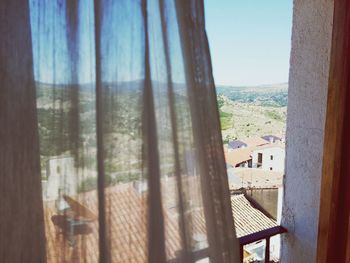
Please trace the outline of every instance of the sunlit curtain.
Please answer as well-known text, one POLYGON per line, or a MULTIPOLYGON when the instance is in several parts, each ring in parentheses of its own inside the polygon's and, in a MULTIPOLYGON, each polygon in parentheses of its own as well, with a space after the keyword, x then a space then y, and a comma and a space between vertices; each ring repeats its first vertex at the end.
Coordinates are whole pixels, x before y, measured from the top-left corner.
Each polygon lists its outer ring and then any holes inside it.
POLYGON ((203 0, 36 0, 6 0, 0 2, 0 52, 1 118, 0 231, 0 262, 233 262, 239 262, 238 242, 235 236, 212 72, 204 21, 203 0))

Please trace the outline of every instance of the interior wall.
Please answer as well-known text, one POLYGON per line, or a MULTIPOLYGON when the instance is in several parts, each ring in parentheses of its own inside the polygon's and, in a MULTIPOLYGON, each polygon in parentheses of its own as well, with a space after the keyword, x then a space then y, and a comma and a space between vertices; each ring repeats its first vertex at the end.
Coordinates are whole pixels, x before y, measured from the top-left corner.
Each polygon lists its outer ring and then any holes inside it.
POLYGON ((288 229, 288 234, 282 235, 281 256, 282 262, 316 262, 317 238, 319 213, 324 131, 329 71, 332 31, 334 0, 294 0, 293 16, 292 45, 290 65, 287 123, 286 158, 286 173, 284 181, 284 197, 282 213, 282 225, 288 229))

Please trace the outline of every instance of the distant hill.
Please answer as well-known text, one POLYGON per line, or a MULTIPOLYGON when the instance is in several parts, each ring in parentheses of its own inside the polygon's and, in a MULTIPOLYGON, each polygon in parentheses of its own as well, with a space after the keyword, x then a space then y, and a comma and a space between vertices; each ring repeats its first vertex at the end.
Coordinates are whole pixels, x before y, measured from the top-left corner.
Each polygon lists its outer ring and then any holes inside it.
POLYGON ((252 103, 256 105, 267 106, 279 107, 283 107, 287 106, 288 98, 288 83, 282 83, 280 84, 276 84, 253 86, 243 86, 239 87, 229 86, 220 86, 220 85, 216 87, 217 95, 222 95, 235 102, 248 103, 252 103))
MULTIPOLYGON (((93 84, 73 85, 53 85, 42 83, 37 83, 37 106, 42 159, 64 154, 74 147, 79 150, 78 154, 84 164, 91 164, 96 152, 95 89, 93 84), (75 133, 78 129, 79 133, 75 133)), ((285 130, 287 97, 287 83, 281 84, 265 85, 250 87, 239 87, 221 86, 217 87, 218 103, 223 137, 226 142, 231 139, 270 134, 279 134, 285 130)), ((110 147, 110 151, 118 157, 113 161, 114 167, 107 169, 110 173, 120 172, 123 160, 130 159, 130 154, 134 154, 137 160, 139 149, 142 145, 140 136, 142 111, 142 81, 136 81, 113 83, 105 83, 105 101, 104 106, 107 110, 104 119, 109 135, 106 144, 110 147), (128 155, 123 153, 124 149, 130 149, 128 155)), ((164 145, 172 144, 169 136, 171 128, 169 120, 167 90, 163 83, 154 82, 155 105, 158 116, 158 129, 162 131, 159 135, 164 145)), ((178 114, 185 120, 190 120, 190 110, 187 103, 187 90, 184 84, 173 83, 174 97, 178 114)), ((185 126, 191 124, 184 120, 182 130, 187 131, 185 126)))
MULTIPOLYGON (((74 155, 76 167, 94 171, 96 167, 96 104, 95 87, 94 83, 75 85, 38 83, 36 85, 38 124, 39 131, 42 171, 45 171, 46 161, 54 156, 67 155, 74 155)), ((142 162, 140 158, 143 146, 142 139, 142 120, 143 112, 142 103, 143 85, 142 81, 103 83, 103 115, 104 143, 107 159, 105 163, 106 174, 123 180, 131 176, 128 170, 137 168, 142 162)), ((155 109, 157 116, 157 127, 161 132, 159 136, 160 145, 165 149, 170 148, 172 143, 171 136, 171 123, 169 119, 169 113, 167 89, 164 83, 154 81, 153 86, 155 109)), ((190 120, 190 111, 187 102, 186 86, 182 84, 174 84, 174 103, 178 115, 186 120, 190 120)), ((188 130, 187 126, 192 125, 187 121, 183 121, 180 132, 187 134, 179 137, 179 141, 187 135, 188 130)), ((163 160, 173 160, 170 151, 162 155, 163 160)), ((161 172, 168 173, 171 168, 164 166, 161 172)))
POLYGON ((280 134, 285 132, 287 108, 288 86, 287 82, 282 84, 264 85, 249 87, 217 86, 217 98, 220 115, 220 119, 223 139, 226 144, 229 140, 240 139, 247 137, 262 136, 268 134, 280 134))

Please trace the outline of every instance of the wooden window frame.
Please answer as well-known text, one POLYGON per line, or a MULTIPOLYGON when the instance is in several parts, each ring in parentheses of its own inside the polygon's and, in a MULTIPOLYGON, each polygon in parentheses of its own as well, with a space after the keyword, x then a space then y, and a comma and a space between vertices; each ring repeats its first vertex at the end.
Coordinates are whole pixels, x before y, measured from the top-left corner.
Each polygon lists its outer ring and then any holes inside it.
POLYGON ((317 258, 317 262, 321 263, 334 262, 350 262, 350 227, 349 222, 350 200, 350 89, 350 1, 346 0, 334 0, 334 17, 329 79, 327 108, 325 132, 322 177, 320 197, 320 210, 318 236, 317 258))

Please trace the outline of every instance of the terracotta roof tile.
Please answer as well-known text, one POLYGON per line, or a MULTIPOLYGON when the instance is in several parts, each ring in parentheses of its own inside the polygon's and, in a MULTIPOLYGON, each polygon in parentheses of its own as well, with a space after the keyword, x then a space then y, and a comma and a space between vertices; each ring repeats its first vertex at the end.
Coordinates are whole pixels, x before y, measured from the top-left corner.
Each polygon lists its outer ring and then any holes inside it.
POLYGON ((268 143, 269 143, 269 142, 260 137, 248 137, 250 138, 241 139, 242 142, 246 144, 247 144, 248 147, 254 147, 264 145, 268 143))
POLYGON ((245 148, 241 148, 228 151, 225 151, 225 157, 226 163, 227 163, 235 167, 237 165, 241 163, 249 160, 253 158, 251 156, 253 148, 251 147, 247 147, 245 148))
POLYGON ((236 233, 237 237, 241 237, 247 235, 260 231, 273 227, 277 226, 277 223, 273 220, 265 215, 264 213, 257 209, 253 207, 243 194, 239 194, 231 196, 231 204, 235 222, 236 233))
MULTIPOLYGON (((107 219, 107 231, 111 240, 110 247, 112 262, 147 262, 147 226, 146 195, 138 193, 131 184, 127 187, 112 187, 106 188, 106 211, 109 216, 107 219)), ((90 223, 91 233, 86 235, 75 235, 75 246, 70 246, 67 238, 62 235, 55 227, 52 221, 52 216, 57 215, 54 202, 46 202, 44 207, 45 211, 45 222, 47 245, 47 262, 54 263, 62 262, 62 258, 66 262, 98 262, 98 258, 99 252, 98 247, 98 224, 97 220, 90 223)), ((165 225, 166 247, 166 254, 168 259, 172 259, 176 257, 177 253, 181 248, 179 232, 178 217, 176 213, 176 209, 169 209, 170 206, 165 201, 165 225)), ((79 194, 76 199, 92 211, 97 211, 97 194, 95 190, 91 192, 79 194)), ((195 232, 206 234, 204 218, 201 211, 193 211, 191 213, 194 224, 195 232)))
MULTIPOLYGON (((146 195, 138 193, 130 183, 128 187, 118 187, 118 186, 106 188, 106 211, 110 215, 107 219, 107 232, 110 237, 110 247, 112 262, 147 262, 147 226, 146 195)), ((91 233, 84 235, 75 235, 75 246, 70 246, 67 238, 62 235, 55 227, 52 221, 52 216, 56 215, 56 210, 53 202, 45 202, 45 222, 47 245, 47 262, 51 263, 68 262, 98 262, 99 255, 98 232, 98 224, 97 220, 90 223, 91 233)), ((235 219, 235 226, 238 237, 271 227, 276 226, 275 222, 253 207, 243 195, 231 196, 232 208, 235 219)), ((165 212, 165 220, 166 254, 168 259, 172 259, 176 257, 178 252, 181 248, 179 232, 178 217, 175 209, 171 209, 174 202, 170 197, 169 200, 164 202, 165 212)), ((200 208, 194 208, 191 213, 192 226, 194 227, 194 232, 206 236, 206 229, 203 212, 200 208)), ((95 190, 91 192, 79 194, 76 199, 92 211, 97 211, 97 194, 95 190)))

